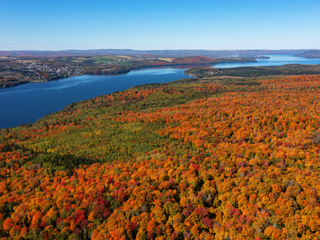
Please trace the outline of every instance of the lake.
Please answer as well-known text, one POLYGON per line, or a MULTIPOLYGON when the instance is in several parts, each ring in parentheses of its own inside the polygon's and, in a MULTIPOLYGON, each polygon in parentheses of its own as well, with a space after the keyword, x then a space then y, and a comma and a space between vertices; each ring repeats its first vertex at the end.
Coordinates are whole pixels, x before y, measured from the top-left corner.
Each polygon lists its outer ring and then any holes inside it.
POLYGON ((122 91, 134 86, 152 83, 163 83, 189 77, 183 73, 187 69, 171 68, 152 68, 133 71, 127 74, 112 76, 108 76, 86 75, 63 79, 42 83, 33 83, 20 85, 12 88, 8 88, 0 89, 0 128, 14 127, 18 126, 22 123, 33 123, 45 115, 54 112, 62 110, 67 105, 71 103, 118 91, 122 91))
MULTIPOLYGON (((14 127, 18 126, 22 123, 33 123, 45 115, 54 112, 62 110, 68 104, 79 101, 92 98, 96 96, 124 90, 134 86, 152 83, 163 83, 189 77, 183 73, 187 69, 173 68, 168 67, 164 68, 152 68, 133 71, 127 74, 114 76, 96 76, 86 75, 42 83, 33 83, 21 85, 11 88, 0 89, 0 128, 14 127)), ((309 59, 284 55, 268 55, 271 59, 258 59, 258 62, 242 63, 228 63, 218 64, 212 67, 219 68, 243 67, 248 66, 271 66, 300 63, 303 64, 320 64, 320 59, 309 59)))
POLYGON ((310 59, 302 57, 295 57, 291 55, 263 55, 271 58, 269 59, 257 59, 256 58, 257 62, 237 63, 223 63, 212 66, 212 67, 217 68, 231 68, 242 67, 263 66, 279 66, 289 64, 320 64, 320 58, 310 59))

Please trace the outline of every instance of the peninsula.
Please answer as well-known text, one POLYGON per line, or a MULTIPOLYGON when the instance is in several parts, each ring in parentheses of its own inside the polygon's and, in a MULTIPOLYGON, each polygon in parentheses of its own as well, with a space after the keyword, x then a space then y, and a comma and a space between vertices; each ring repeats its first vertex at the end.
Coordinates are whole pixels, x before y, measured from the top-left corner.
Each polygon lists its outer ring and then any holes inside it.
POLYGON ((128 73, 132 70, 148 67, 188 66, 199 65, 213 65, 218 63, 243 62, 255 62, 255 57, 217 57, 215 58, 202 56, 180 57, 162 57, 139 55, 132 56, 118 55, 98 55, 96 56, 76 56, 54 57, 36 57, 0 56, 0 88, 11 87, 26 83, 39 82, 43 82, 76 76, 85 75, 111 75, 128 73))

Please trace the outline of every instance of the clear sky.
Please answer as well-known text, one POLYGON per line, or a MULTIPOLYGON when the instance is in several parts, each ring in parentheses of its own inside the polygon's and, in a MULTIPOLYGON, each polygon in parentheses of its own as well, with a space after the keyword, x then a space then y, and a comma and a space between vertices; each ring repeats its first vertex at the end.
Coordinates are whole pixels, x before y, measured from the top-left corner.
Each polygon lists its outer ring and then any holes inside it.
POLYGON ((0 50, 55 50, 78 49, 130 49, 141 50, 186 49, 230 50, 241 49, 320 49, 320 0, 169 0, 57 0, 0 0, 0 50))

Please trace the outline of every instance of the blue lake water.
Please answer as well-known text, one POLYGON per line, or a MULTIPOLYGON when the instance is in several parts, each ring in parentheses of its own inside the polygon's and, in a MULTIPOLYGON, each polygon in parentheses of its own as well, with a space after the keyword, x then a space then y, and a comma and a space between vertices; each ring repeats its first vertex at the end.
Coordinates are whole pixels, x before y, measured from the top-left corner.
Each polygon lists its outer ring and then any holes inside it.
POLYGON ((257 59, 256 58, 257 62, 239 63, 223 63, 212 66, 212 67, 217 68, 231 68, 242 67, 261 66, 277 66, 289 64, 320 64, 320 58, 310 59, 302 57, 295 57, 291 55, 263 55, 271 58, 269 59, 257 59))
MULTIPOLYGON (((0 128, 14 127, 18 126, 22 123, 33 123, 45 115, 54 112, 62 110, 68 104, 79 101, 92 98, 96 96, 124 90, 134 86, 152 83, 163 83, 189 77, 182 72, 187 69, 171 68, 152 68, 133 71, 127 74, 114 76, 92 76, 86 75, 42 83, 34 83, 26 84, 11 88, 0 89, 0 128)), ((320 64, 320 59, 309 59, 284 55, 269 55, 270 59, 258 59, 258 62, 248 63, 225 63, 216 65, 212 67, 219 68, 241 67, 250 66, 272 66, 288 64, 320 64)))
POLYGON ((61 110, 70 103, 92 98, 97 96, 111 93, 117 91, 121 91, 134 86, 152 83, 163 83, 189 77, 183 73, 187 69, 169 68, 159 68, 157 69, 147 69, 132 71, 128 74, 112 76, 96 76, 86 75, 63 79, 42 83, 33 83, 20 85, 12 88, 8 88, 0 89, 0 128, 14 127, 18 126, 22 123, 33 123, 45 115, 54 112, 61 110))

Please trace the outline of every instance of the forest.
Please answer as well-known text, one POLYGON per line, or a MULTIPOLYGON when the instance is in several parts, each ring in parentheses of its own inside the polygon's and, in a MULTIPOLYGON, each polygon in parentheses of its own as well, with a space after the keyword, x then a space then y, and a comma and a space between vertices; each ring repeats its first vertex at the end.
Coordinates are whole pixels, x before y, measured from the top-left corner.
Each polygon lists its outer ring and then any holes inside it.
POLYGON ((210 78, 218 76, 229 76, 246 78, 250 78, 270 76, 274 76, 297 75, 305 75, 320 74, 320 65, 311 65, 291 64, 287 64, 289 65, 275 66, 251 67, 226 68, 197 67, 186 70, 185 72, 187 75, 194 76, 198 78, 210 78))
POLYGON ((0 239, 60 239, 138 239, 142 240, 183 239, 252 240, 319 239, 320 221, 320 75, 299 75, 295 76, 273 76, 254 78, 228 78, 224 80, 197 78, 184 79, 166 84, 149 84, 71 104, 61 111, 46 116, 35 123, 9 129, 0 129, 0 239))
POLYGON ((310 50, 300 53, 299 53, 294 56, 309 58, 319 58, 320 56, 320 50, 310 50))

